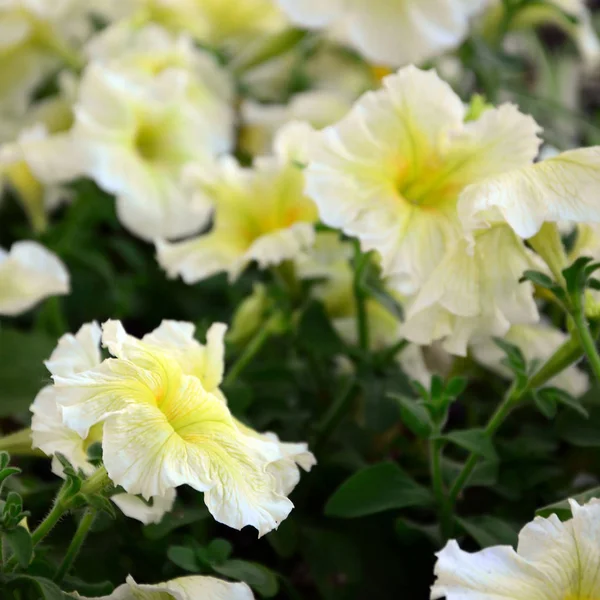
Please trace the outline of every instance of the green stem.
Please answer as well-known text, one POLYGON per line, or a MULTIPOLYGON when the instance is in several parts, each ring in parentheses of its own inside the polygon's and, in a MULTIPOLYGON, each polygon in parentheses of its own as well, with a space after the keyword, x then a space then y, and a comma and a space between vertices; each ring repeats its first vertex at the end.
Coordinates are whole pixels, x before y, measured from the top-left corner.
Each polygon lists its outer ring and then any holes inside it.
POLYGON ((587 319, 581 306, 578 306, 572 313, 573 322, 581 345, 587 357, 596 379, 600 384, 600 358, 594 337, 592 336, 587 319))
POLYGON ((443 479, 442 466, 441 468, 444 442, 437 439, 430 439, 428 448, 430 468, 430 475, 435 496, 440 516, 440 527, 443 538, 449 537, 452 524, 452 512, 446 498, 446 489, 443 479))
MULTIPOLYGON (((519 400, 522 398, 524 391, 519 391, 512 387, 509 392, 505 397, 503 401, 498 407, 485 428, 485 432, 488 437, 492 437, 507 417, 519 400)), ((479 459, 479 455, 471 453, 464 466, 451 487, 448 498, 451 507, 455 503, 464 486, 467 482, 479 459)))
POLYGON ((24 429, 11 433, 0 438, 0 451, 5 451, 12 455, 27 456, 46 456, 41 450, 32 448, 31 432, 31 428, 24 428, 24 429))
MULTIPOLYGON (((513 409, 529 392, 542 386, 580 358, 583 354, 582 346, 577 339, 571 339, 563 344, 536 372, 528 381, 526 385, 519 389, 512 387, 489 421, 485 429, 486 434, 491 438, 496 432, 513 409)), ((453 484, 448 495, 448 503, 450 508, 454 505, 478 462, 479 458, 477 454, 471 453, 453 484)), ((596 348, 590 333, 594 349, 596 348)))
POLYGON ((251 340, 237 360, 233 364, 224 380, 224 385, 227 386, 233 384, 262 348, 266 342, 276 329, 280 319, 279 312, 271 316, 271 317, 263 327, 261 327, 251 340))
MULTIPOLYGON (((33 547, 40 543, 53 529, 64 514, 74 507, 74 496, 68 496, 69 490, 69 484, 66 480, 61 487, 55 499, 52 509, 31 535, 33 547)), ((104 465, 95 471, 89 478, 84 481, 79 492, 84 495, 91 495, 101 492, 112 484, 104 465)), ((14 555, 7 563, 6 568, 9 572, 17 566, 17 560, 14 555)))
POLYGON ((356 305, 356 312, 358 335, 360 348, 366 353, 369 348, 369 339, 368 318, 366 306, 366 295, 363 285, 363 279, 365 274, 365 270, 368 264, 369 258, 368 254, 364 254, 361 252, 359 240, 354 240, 355 260, 355 268, 354 283, 353 287, 356 305))
POLYGON ((236 75, 240 75, 272 59, 282 55, 294 47, 307 36, 307 32, 295 29, 287 29, 287 30, 259 40, 254 44, 248 47, 246 51, 238 55, 229 65, 231 71, 236 75))
POLYGON ((82 518, 73 537, 61 564, 58 569, 54 577, 56 583, 60 584, 71 568, 87 536, 95 518, 97 512, 93 509, 88 509, 82 518))
POLYGON ((321 448, 335 430, 341 421, 354 397, 355 381, 354 377, 350 377, 344 386, 342 386, 338 395, 329 408, 316 428, 316 436, 314 444, 315 450, 321 448))

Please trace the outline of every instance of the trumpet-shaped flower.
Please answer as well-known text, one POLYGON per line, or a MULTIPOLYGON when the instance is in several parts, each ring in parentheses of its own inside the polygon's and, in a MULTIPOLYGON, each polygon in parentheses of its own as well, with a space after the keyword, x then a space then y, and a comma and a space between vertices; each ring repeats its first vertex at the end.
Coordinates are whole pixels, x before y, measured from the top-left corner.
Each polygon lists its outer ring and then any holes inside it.
POLYGON ((233 583, 207 576, 194 576, 184 577, 153 585, 137 584, 130 575, 124 584, 115 589, 113 593, 107 596, 93 598, 86 598, 76 595, 83 600, 253 600, 254 597, 249 587, 244 583, 233 583))
POLYGON ((591 600, 600 597, 600 525, 600 501, 594 500, 583 506, 571 500, 572 518, 562 523, 555 514, 546 519, 538 517, 521 530, 516 552, 511 546, 494 546, 472 554, 462 551, 455 540, 450 541, 443 550, 439 552, 435 572, 437 578, 431 590, 431 600, 443 599, 450 600, 591 600))
POLYGON ((200 80, 184 69, 168 68, 153 76, 147 73, 108 68, 93 62, 83 75, 78 102, 75 106, 76 121, 71 133, 72 149, 63 160, 70 161, 105 190, 117 196, 117 213, 123 224, 139 237, 149 240, 159 237, 169 238, 190 234, 199 229, 207 218, 206 211, 192 202, 181 188, 180 179, 183 168, 194 161, 204 161, 230 148, 232 133, 231 109, 221 94, 224 87, 210 88, 216 70, 212 66, 205 82, 200 80), (198 87, 205 83, 202 93, 198 87))
POLYGON ((289 513, 293 505, 280 491, 281 487, 268 466, 284 458, 279 445, 258 435, 249 435, 238 426, 220 395, 206 390, 199 376, 217 382, 219 370, 201 347, 195 347, 202 360, 190 363, 178 344, 163 348, 164 333, 144 341, 128 336, 118 323, 109 322, 104 326, 103 341, 115 358, 106 359, 97 367, 67 376, 53 376, 65 424, 85 439, 96 424, 103 423, 103 459, 110 478, 128 492, 148 498, 163 495, 184 483, 203 493, 206 505, 217 520, 237 529, 253 525, 261 535, 275 528, 289 513))
POLYGON ((390 285, 404 294, 415 294, 452 247, 463 235, 456 208, 459 197, 467 186, 493 176, 531 164, 539 149, 538 126, 532 118, 522 114, 512 104, 486 110, 476 120, 465 122, 466 109, 456 94, 434 73, 408 67, 384 79, 382 90, 365 94, 342 121, 315 134, 316 140, 310 149, 307 176, 307 194, 317 202, 322 221, 360 239, 363 250, 375 250, 381 255, 383 274, 390 279, 390 285))
POLYGON ((443 340, 443 348, 454 354, 466 355, 468 344, 473 341, 506 334, 512 324, 528 324, 538 322, 539 316, 533 297, 533 287, 529 282, 518 283, 522 273, 529 269, 540 270, 540 261, 506 225, 500 225, 477 233, 472 247, 468 240, 460 240, 448 251, 419 292, 408 304, 406 318, 401 328, 401 335, 414 342, 425 345, 437 340, 443 340))
MULTIPOLYGON (((31 407, 32 417, 32 445, 52 457, 52 471, 59 476, 63 476, 63 467, 55 454, 62 453, 76 470, 80 470, 87 475, 91 475, 95 469, 88 457, 88 450, 91 445, 102 441, 102 424, 98 424, 91 428, 86 437, 82 437, 75 431, 64 425, 59 391, 55 386, 49 385, 44 387, 37 395, 31 407)), ((45 363, 47 368, 53 375, 68 376, 97 367, 102 361, 100 349, 101 329, 96 322, 83 325, 75 335, 67 334, 61 337, 49 360, 45 363)), ((175 490, 170 490, 163 496, 154 496, 149 504, 136 496, 122 493, 114 495, 111 499, 125 515, 147 524, 159 522, 165 513, 170 511, 175 501, 175 490)))
POLYGON ((51 296, 67 294, 70 290, 69 274, 65 266, 58 257, 36 242, 28 241, 14 243, 9 252, 0 248, 0 315, 15 316, 30 309, 40 301, 51 296))
POLYGON ((194 283, 220 272, 228 272, 230 279, 235 279, 251 261, 256 261, 262 269, 296 257, 313 242, 317 211, 313 203, 304 193, 304 175, 296 163, 303 153, 301 145, 307 130, 299 124, 290 124, 278 136, 275 143, 276 156, 257 158, 253 168, 242 168, 232 157, 225 157, 211 168, 199 167, 189 173, 191 186, 194 190, 197 203, 213 208, 213 226, 209 232, 198 237, 176 243, 158 242, 158 261, 171 277, 180 275, 186 283, 194 283))
MULTIPOLYGON (((273 0, 125 0, 108 7, 104 12, 106 16, 121 19, 128 17, 133 24, 155 23, 176 33, 186 33, 202 44, 217 47, 229 51, 238 51, 250 42, 262 36, 282 30, 288 22, 273 0)), ((125 21, 120 21, 111 27, 120 27, 125 21)))
POLYGON ((328 28, 333 35, 355 48, 371 61, 391 66, 399 66, 411 63, 420 63, 436 56, 451 48, 458 46, 467 35, 470 18, 488 3, 484 0, 405 0, 400 1, 380 0, 278 0, 295 24, 314 29, 328 28))
POLYGON ((463 192, 457 209, 466 230, 485 227, 498 222, 507 222, 520 237, 529 238, 537 234, 545 222, 573 221, 580 223, 600 223, 600 208, 597 201, 597 189, 600 182, 600 146, 571 150, 517 170, 492 177, 471 186, 463 192))
POLYGON ((0 5, 0 108, 21 115, 29 105, 34 90, 62 61, 74 66, 79 64, 79 58, 74 49, 89 33, 92 24, 88 20, 85 4, 79 0, 56 0, 52 2, 41 2, 34 0, 4 0, 0 5))
MULTIPOLYGON (((206 391, 212 393, 226 403, 227 401, 220 388, 223 379, 225 364, 225 346, 224 339, 227 329, 226 325, 219 323, 213 324, 207 332, 205 346, 194 338, 195 327, 190 323, 171 321, 164 321, 157 329, 143 337, 142 342, 160 352, 166 353, 177 362, 185 375, 191 375, 199 380, 206 391)), ((261 434, 234 418, 236 425, 244 434, 278 446, 280 455, 278 459, 269 464, 268 469, 276 480, 277 492, 288 496, 300 480, 300 467, 308 472, 317 462, 305 443, 291 443, 281 442, 275 433, 269 432, 261 434)), ((115 321, 110 321, 105 324, 104 342, 114 356, 121 356, 126 345, 135 346, 138 340, 127 335, 121 325, 115 321)))
MULTIPOLYGON (((503 339, 519 348, 528 362, 537 360, 545 361, 564 343, 568 340, 568 336, 563 332, 544 322, 532 325, 512 326, 503 339)), ((505 354, 493 340, 487 339, 475 344, 471 347, 471 352, 475 360, 501 375, 505 377, 513 377, 512 373, 503 363, 505 354)), ((548 385, 560 388, 575 396, 580 396, 586 392, 589 386, 589 380, 586 374, 575 366, 571 366, 549 381, 548 385)))

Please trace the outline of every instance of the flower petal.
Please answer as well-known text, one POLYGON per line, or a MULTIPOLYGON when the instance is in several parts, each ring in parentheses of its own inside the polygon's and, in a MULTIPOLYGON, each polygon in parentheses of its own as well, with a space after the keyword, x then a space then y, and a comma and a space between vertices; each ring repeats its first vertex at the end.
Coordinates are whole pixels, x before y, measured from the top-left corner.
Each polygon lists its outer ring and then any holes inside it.
POLYGON ((521 238, 530 238, 539 231, 544 222, 573 221, 581 223, 600 223, 600 210, 597 200, 597 191, 600 180, 600 146, 568 151, 525 168, 487 179, 464 190, 459 201, 458 210, 465 229, 474 230, 502 220, 508 223, 521 238))

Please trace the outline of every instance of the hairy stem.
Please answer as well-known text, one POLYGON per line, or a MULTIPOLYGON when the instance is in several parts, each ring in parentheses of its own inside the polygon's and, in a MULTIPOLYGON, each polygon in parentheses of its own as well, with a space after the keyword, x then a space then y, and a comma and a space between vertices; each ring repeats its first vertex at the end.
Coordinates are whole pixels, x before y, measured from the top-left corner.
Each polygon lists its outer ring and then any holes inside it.
POLYGON ((60 584, 69 571, 79 553, 92 525, 97 512, 93 509, 88 509, 82 518, 73 537, 61 564, 58 569, 54 577, 56 583, 60 584))

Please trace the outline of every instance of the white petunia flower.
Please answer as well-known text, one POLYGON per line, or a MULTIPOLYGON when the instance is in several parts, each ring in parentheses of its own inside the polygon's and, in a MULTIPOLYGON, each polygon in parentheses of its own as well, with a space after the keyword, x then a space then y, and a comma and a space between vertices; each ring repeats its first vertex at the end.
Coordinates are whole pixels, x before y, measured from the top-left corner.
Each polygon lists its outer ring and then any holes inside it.
POLYGON ((507 226, 500 225, 476 234, 473 248, 467 240, 460 240, 447 252, 418 293, 407 306, 406 319, 401 328, 401 335, 418 344, 426 345, 442 339, 444 349, 453 354, 466 356, 468 343, 490 336, 504 336, 512 324, 528 324, 538 322, 539 316, 533 296, 533 287, 530 282, 518 283, 525 269, 540 269, 540 261, 507 226))
POLYGON ((70 290, 69 275, 65 266, 60 259, 37 242, 29 241, 22 241, 14 244, 8 252, 0 248, 0 315, 15 316, 30 309, 39 302, 48 297, 67 294, 70 290))
POLYGON ((492 177, 471 186, 463 192, 458 205, 458 210, 465 229, 470 230, 485 227, 497 222, 506 221, 521 238, 529 238, 537 234, 545 222, 573 221, 581 223, 600 223, 600 208, 597 201, 597 190, 600 183, 600 146, 567 151, 532 165, 492 177))
POLYGON ((163 583, 153 585, 137 584, 130 575, 126 583, 120 586, 107 596, 93 598, 83 598, 76 593, 75 597, 84 600, 253 600, 254 597, 249 587, 244 583, 233 583, 207 576, 191 576, 179 578, 163 583))
POLYGON ((97 0, 95 10, 110 20, 118 21, 109 28, 118 28, 128 23, 137 26, 152 23, 159 25, 177 34, 184 33, 193 37, 195 41, 208 46, 217 47, 228 52, 238 52, 257 39, 283 30, 287 23, 284 15, 273 0, 123 0, 119 2, 112 0, 104 0, 104 6, 97 0))
POLYGON ((382 90, 365 94, 342 121, 315 134, 316 140, 310 150, 307 174, 307 194, 317 202, 322 221, 360 239, 363 250, 376 250, 381 256, 383 273, 390 281, 390 285, 404 294, 413 294, 418 291, 452 246, 464 236, 456 209, 459 196, 468 185, 530 164, 537 154, 540 141, 537 136, 539 128, 532 118, 521 113, 510 104, 487 110, 476 120, 465 122, 466 108, 451 88, 434 73, 408 67, 384 79, 382 90))
MULTIPOLYGON (((195 328, 191 323, 164 320, 157 329, 141 338, 143 342, 157 351, 165 353, 177 361, 184 374, 198 378, 205 390, 215 395, 226 404, 227 400, 220 389, 223 380, 225 364, 225 335, 228 327, 221 323, 214 323, 207 332, 205 346, 194 338, 195 328)), ((277 445, 280 452, 279 458, 267 466, 276 480, 278 493, 288 496, 300 480, 300 468, 309 472, 317 462, 306 443, 295 443, 281 442, 276 434, 269 432, 261 434, 233 418, 237 426, 245 435, 277 445)), ((125 344, 135 345, 137 340, 126 334, 119 322, 109 320, 104 327, 105 333, 103 337, 105 344, 113 355, 121 356, 125 344)))
POLYGON ((355 48, 371 61, 391 66, 398 66, 414 63, 421 63, 459 45, 468 33, 469 20, 487 4, 486 0, 279 0, 280 4, 294 22, 301 26, 313 29, 327 28, 337 38, 355 48))
POLYGON ((279 134, 275 143, 275 156, 257 158, 252 168, 241 167, 232 157, 225 157, 212 167, 200 167, 189 171, 190 185, 194 192, 197 204, 212 207, 214 212, 212 229, 207 233, 192 239, 174 243, 157 242, 158 261, 171 277, 181 276, 186 283, 194 283, 220 272, 228 272, 230 279, 235 279, 249 263, 255 260, 262 269, 293 259, 314 242, 314 223, 318 220, 315 205, 304 193, 304 173, 295 163, 303 158, 306 129, 302 124, 292 123, 279 134))
POLYGON ((538 517, 521 530, 516 552, 511 546, 494 546, 472 554, 462 551, 453 539, 439 552, 435 572, 437 578, 431 590, 431 599, 462 600, 593 600, 600 596, 600 501, 594 499, 583 507, 571 499, 572 519, 562 523, 555 514, 546 519, 538 517))
POLYGON ((106 191, 116 195, 118 216, 124 225, 142 239, 151 240, 157 237, 171 238, 194 233, 206 223, 207 215, 205 208, 195 205, 181 187, 180 177, 185 166, 195 161, 203 162, 229 149, 232 141, 232 119, 230 106, 221 95, 223 88, 210 89, 214 74, 213 66, 205 82, 184 69, 168 68, 155 74, 108 68, 93 62, 84 73, 78 101, 75 106, 76 121, 71 133, 72 149, 63 160, 70 161, 106 191))
POLYGON ((10 111, 15 115, 22 115, 29 106, 34 90, 63 63, 73 66, 80 66, 80 60, 76 49, 89 34, 91 27, 85 4, 79 0, 54 0, 50 2, 31 0, 3 0, 0 4, 0 110, 10 111))
MULTIPOLYGON (((94 465, 89 461, 87 452, 90 446, 102 441, 103 425, 99 423, 93 426, 85 437, 80 436, 77 432, 64 425, 60 401, 61 391, 54 386, 50 385, 43 388, 36 397, 31 407, 32 417, 32 446, 39 449, 52 458, 52 471, 59 476, 63 476, 63 467, 55 455, 59 453, 65 456, 75 469, 81 470, 87 475, 91 475, 95 470, 94 465)), ((99 366, 102 360, 100 349, 101 330, 98 324, 94 322, 82 326, 75 335, 67 334, 61 337, 53 353, 45 364, 52 375, 67 377, 99 366)), ((165 514, 172 509, 176 495, 174 490, 170 490, 162 496, 155 496, 148 503, 133 495, 127 494, 117 494, 111 498, 126 516, 137 519, 145 524, 159 522, 165 514)))
MULTIPOLYGON (((545 361, 564 343, 569 339, 567 334, 543 322, 538 324, 524 326, 514 325, 504 337, 506 341, 517 346, 529 362, 536 360, 545 361)), ((478 362, 505 377, 513 377, 512 373, 503 363, 506 354, 489 338, 471 346, 471 354, 478 362)), ((549 381, 548 385, 560 388, 577 397, 583 395, 589 387, 589 379, 586 374, 575 366, 571 366, 549 381)))
POLYGON ((218 360, 224 330, 221 326, 211 331, 212 340, 205 348, 196 343, 188 355, 181 342, 193 332, 190 326, 168 323, 142 341, 126 334, 119 323, 109 322, 104 327, 103 342, 115 357, 105 360, 97 367, 68 376, 54 376, 65 424, 85 439, 96 424, 103 423, 103 460, 111 480, 131 494, 140 494, 145 498, 164 495, 176 487, 186 484, 204 493, 205 503, 217 521, 239 529, 247 525, 254 526, 261 535, 275 528, 289 513, 294 505, 280 492, 284 487, 269 469, 271 465, 289 457, 281 445, 262 436, 246 434, 232 416, 217 389, 214 394, 205 389, 202 379, 207 378, 207 386, 218 382, 223 372, 218 360))

